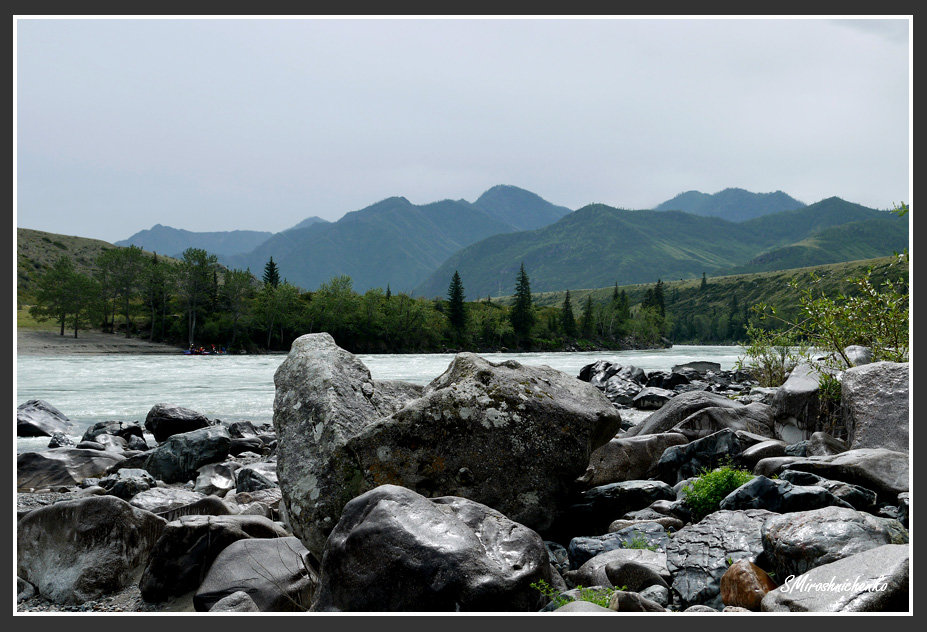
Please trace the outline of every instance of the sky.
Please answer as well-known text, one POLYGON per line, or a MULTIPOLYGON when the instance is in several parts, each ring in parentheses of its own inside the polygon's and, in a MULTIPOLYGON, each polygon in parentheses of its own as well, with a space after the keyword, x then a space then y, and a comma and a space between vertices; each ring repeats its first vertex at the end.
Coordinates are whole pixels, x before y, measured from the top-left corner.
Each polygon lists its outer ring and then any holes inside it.
POLYGON ((16 226, 116 242, 157 223, 194 231, 283 230, 314 214, 332 221, 390 196, 404 196, 417 205, 447 198, 473 201, 492 185, 509 184, 533 191, 550 202, 576 209, 593 202, 631 209, 650 208, 688 189, 712 193, 733 186, 757 192, 783 191, 808 204, 834 195, 877 209, 910 200, 910 47, 908 19, 128 19, 20 19, 15 21, 16 226))

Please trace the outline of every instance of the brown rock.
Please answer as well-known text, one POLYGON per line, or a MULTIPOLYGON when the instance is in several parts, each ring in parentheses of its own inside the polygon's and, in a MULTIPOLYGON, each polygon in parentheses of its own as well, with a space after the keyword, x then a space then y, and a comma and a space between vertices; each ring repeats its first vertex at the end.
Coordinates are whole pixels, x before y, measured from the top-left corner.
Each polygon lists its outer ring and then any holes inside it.
POLYGON ((741 559, 730 566, 721 579, 721 594, 722 602, 727 606, 741 607, 753 611, 758 611, 763 597, 778 586, 764 570, 745 559, 741 559))

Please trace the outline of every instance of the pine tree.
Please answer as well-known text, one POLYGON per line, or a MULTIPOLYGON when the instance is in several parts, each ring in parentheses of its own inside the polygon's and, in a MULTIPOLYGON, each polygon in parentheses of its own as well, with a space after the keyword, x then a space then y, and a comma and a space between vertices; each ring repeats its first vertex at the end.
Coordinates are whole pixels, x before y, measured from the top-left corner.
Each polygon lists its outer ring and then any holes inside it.
POLYGON ((448 299, 448 318, 452 328, 458 337, 464 333, 466 327, 467 315, 463 285, 459 274, 456 269, 449 286, 447 295, 448 299))
POLYGON ((278 268, 276 264, 271 256, 265 267, 263 278, 264 285, 269 285, 275 288, 279 286, 280 282, 280 276, 278 268))
POLYGON ((700 291, 704 291, 707 287, 707 284, 706 275, 704 271, 703 274, 700 286, 700 291))
POLYGON ((567 289, 561 311, 561 326, 565 335, 569 338, 574 338, 576 331, 576 325, 571 305, 569 289, 568 291, 567 289))
POLYGON ((616 302, 619 300, 619 294, 618 283, 616 282, 614 286, 613 294, 612 296, 612 300, 616 302))
POLYGON ((585 301, 581 318, 581 326, 583 337, 588 338, 592 336, 594 327, 594 309, 591 295, 587 295, 586 301, 585 301))
POLYGON ((390 286, 388 283, 385 295, 386 300, 389 300, 391 297, 391 293, 390 286))
POLYGON ((515 289, 515 301, 510 316, 512 327, 516 335, 521 339, 528 338, 535 320, 529 279, 522 262, 515 289))
POLYGON ((662 280, 658 279, 656 286, 654 287, 653 296, 654 306, 658 311, 661 317, 665 317, 665 309, 664 290, 662 280))

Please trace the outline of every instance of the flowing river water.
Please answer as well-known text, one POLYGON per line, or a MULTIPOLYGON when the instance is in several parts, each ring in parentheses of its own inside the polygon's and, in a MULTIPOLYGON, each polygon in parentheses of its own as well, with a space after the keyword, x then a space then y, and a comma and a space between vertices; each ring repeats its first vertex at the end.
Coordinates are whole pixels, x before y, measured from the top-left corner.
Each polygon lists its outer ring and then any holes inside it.
MULTIPOLYGON (((172 403, 201 412, 210 418, 228 421, 249 420, 257 423, 270 422, 273 416, 274 372, 285 359, 283 355, 187 356, 175 355, 90 354, 51 356, 18 356, 15 385, 17 406, 31 399, 44 399, 70 418, 77 428, 74 438, 76 442, 87 428, 96 422, 110 420, 137 421, 143 423, 150 408, 159 402, 172 403)), ((582 367, 598 360, 606 360, 625 365, 635 365, 646 371, 671 369, 675 365, 697 360, 718 362, 724 370, 732 369, 744 350, 736 346, 696 346, 678 345, 668 349, 618 351, 482 354, 491 362, 513 359, 525 365, 547 365, 576 377, 582 367)), ((374 379, 394 379, 426 384, 443 372, 453 358, 453 354, 359 354, 359 358, 367 365, 374 379)), ((49 437, 21 438, 17 439, 17 452, 42 450, 47 447, 49 437)))

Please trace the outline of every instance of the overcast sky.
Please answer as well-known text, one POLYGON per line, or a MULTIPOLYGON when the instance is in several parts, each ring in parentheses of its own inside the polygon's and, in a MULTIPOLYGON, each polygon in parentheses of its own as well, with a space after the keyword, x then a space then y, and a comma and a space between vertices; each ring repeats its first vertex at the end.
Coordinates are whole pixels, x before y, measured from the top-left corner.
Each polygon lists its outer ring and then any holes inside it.
POLYGON ((493 184, 513 184, 573 209, 595 201, 626 208, 649 208, 687 189, 712 193, 731 186, 758 192, 782 190, 808 204, 834 195, 878 209, 909 198, 909 37, 907 20, 719 19, 383 20, 180 20, 22 19, 17 21, 17 226, 115 241, 158 223, 196 231, 246 229, 280 231, 314 214, 331 220, 395 194, 421 204, 445 198, 474 200, 493 184))

